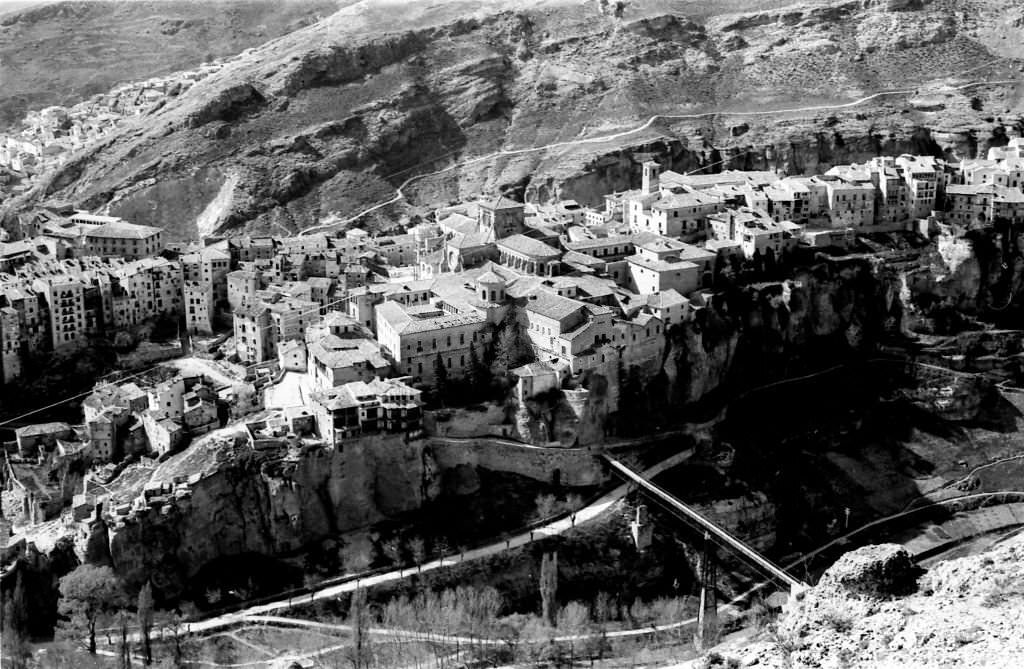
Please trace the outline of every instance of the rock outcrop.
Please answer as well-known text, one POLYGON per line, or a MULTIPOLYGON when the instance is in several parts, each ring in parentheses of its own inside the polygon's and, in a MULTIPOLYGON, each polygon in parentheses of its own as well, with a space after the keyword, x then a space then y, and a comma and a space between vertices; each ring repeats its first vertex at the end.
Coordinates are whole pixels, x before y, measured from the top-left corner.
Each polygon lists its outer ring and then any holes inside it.
POLYGON ((787 607, 770 640, 758 641, 741 648, 722 649, 722 654, 740 667, 795 668, 842 666, 853 668, 895 667, 982 666, 1015 667, 1024 662, 1024 641, 1017 631, 1024 606, 1024 542, 1017 538, 977 556, 941 562, 918 578, 904 549, 890 545, 864 547, 845 556, 826 572, 820 583, 787 607))
POLYGON ((908 594, 916 589, 917 572, 906 549, 896 544, 884 544, 863 547, 845 554, 825 572, 814 590, 815 595, 836 594, 853 598, 887 599, 908 594))

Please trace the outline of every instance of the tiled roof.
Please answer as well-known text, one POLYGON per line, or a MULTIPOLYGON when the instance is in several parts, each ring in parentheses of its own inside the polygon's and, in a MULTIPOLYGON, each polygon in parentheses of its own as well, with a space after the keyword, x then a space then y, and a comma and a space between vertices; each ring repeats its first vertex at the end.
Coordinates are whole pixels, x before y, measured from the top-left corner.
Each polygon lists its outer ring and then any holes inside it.
POLYGON ((161 233, 161 229, 155 227, 135 224, 124 221, 113 221, 88 230, 84 233, 87 238, 106 238, 129 239, 147 239, 161 233))
POLYGON ((674 289, 669 289, 651 294, 647 296, 647 305, 653 308, 665 308, 682 305, 689 301, 674 289))
POLYGON ((584 307, 584 303, 541 290, 527 297, 526 310, 556 320, 560 320, 578 311, 584 307))
POLYGON ((500 240, 497 243, 499 249, 504 249, 511 252, 532 257, 541 258, 547 258, 560 256, 561 252, 557 249, 543 242, 524 236, 526 235, 516 234, 500 240))

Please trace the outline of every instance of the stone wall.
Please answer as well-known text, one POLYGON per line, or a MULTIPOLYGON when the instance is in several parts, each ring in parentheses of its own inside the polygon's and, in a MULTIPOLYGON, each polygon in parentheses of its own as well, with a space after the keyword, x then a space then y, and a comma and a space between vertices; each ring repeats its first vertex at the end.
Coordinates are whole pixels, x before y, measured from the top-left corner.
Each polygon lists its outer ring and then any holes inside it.
POLYGON ((565 486, 573 487, 598 485, 605 482, 607 478, 600 460, 595 452, 584 449, 550 448, 520 445, 510 442, 483 438, 459 440, 430 439, 429 450, 434 461, 440 469, 445 470, 463 466, 473 466, 495 471, 513 473, 547 483, 551 483, 557 470, 559 482, 565 486))

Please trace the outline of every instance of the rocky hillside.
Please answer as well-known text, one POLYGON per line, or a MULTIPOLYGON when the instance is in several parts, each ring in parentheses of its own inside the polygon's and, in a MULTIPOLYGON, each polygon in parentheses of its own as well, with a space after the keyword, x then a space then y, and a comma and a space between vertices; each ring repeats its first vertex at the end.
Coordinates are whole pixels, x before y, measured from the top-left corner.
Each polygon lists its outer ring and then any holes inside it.
POLYGON ((56 104, 69 105, 121 83, 190 68, 202 62, 233 55, 314 22, 319 16, 332 14, 340 4, 333 0, 234 0, 224 3, 178 0, 119 2, 105 0, 84 2, 0 2, 0 116, 0 130, 21 119, 26 111, 56 104))
POLYGON ((1018 537, 980 555, 940 563, 921 575, 912 564, 904 548, 892 544, 865 547, 844 556, 829 569, 818 584, 791 605, 767 640, 724 656, 734 656, 732 666, 756 666, 763 669, 818 667, 1016 667, 1024 663, 1024 638, 1019 633, 1024 607, 1024 542, 1018 537))
MULTIPOLYGON (((411 176, 451 168, 405 187, 407 202, 422 208, 485 191, 505 191, 541 200, 558 194, 594 203, 602 192, 628 187, 635 180, 636 156, 654 154, 677 171, 701 167, 776 168, 797 174, 883 153, 916 152, 973 155, 1020 129, 1022 104, 1017 86, 1006 84, 953 88, 976 78, 990 81, 1020 78, 1017 59, 1024 55, 1024 9, 995 0, 848 0, 787 5, 781 1, 703 3, 687 0, 493 2, 396 3, 389 0, 365 0, 251 51, 170 104, 131 124, 42 184, 28 199, 62 198, 165 226, 176 237, 245 230, 295 231, 331 214, 344 218, 393 196, 395 187, 411 176), (894 89, 904 91, 843 108, 820 109, 894 89), (655 113, 677 116, 657 119, 640 129, 655 113), (765 110, 800 110, 763 115, 765 110)), ((376 215, 393 221, 395 209, 384 208, 376 215)))

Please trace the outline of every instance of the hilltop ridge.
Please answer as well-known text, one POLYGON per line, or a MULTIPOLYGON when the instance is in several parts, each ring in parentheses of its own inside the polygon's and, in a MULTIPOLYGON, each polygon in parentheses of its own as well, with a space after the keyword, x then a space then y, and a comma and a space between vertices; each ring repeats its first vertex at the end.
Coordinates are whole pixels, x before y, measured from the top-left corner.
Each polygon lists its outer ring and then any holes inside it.
POLYGON ((786 4, 778 1, 716 4, 714 12, 691 0, 635 2, 618 11, 613 2, 545 0, 528 3, 410 3, 397 12, 392 1, 364 0, 241 55, 185 95, 133 123, 70 163, 16 205, 55 197, 165 227, 176 237, 195 237, 200 217, 206 234, 250 230, 295 232, 332 215, 344 218, 394 196, 394 187, 413 174, 448 169, 435 177, 419 181, 404 195, 414 209, 381 209, 376 215, 388 221, 477 192, 507 192, 539 200, 561 195, 591 202, 602 192, 631 187, 637 154, 655 155, 674 170, 726 167, 806 172, 883 153, 906 152, 969 155, 1003 142, 1022 127, 1020 92, 1013 84, 955 89, 975 79, 1009 81, 1019 78, 1024 9, 1006 11, 996 0, 949 0, 786 4), (687 118, 664 118, 631 133, 656 114, 691 115, 687 118), (857 99, 892 89, 902 92, 851 105, 857 99), (552 145, 556 147, 512 154, 500 152, 552 145), (763 116, 771 108, 796 111, 763 116), (618 133, 606 143, 592 139, 618 133))
POLYGON ((37 0, 0 5, 0 129, 13 124, 28 111, 56 104, 71 105, 93 94, 105 92, 116 84, 193 67, 203 62, 232 55, 316 21, 318 16, 331 14, 340 4, 333 0, 237 0, 226 4, 180 0, 118 2, 107 0, 84 2, 37 0))

